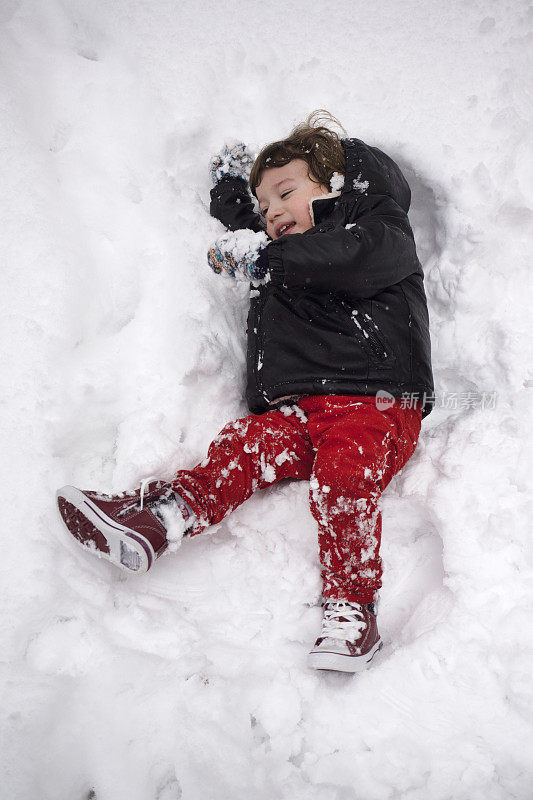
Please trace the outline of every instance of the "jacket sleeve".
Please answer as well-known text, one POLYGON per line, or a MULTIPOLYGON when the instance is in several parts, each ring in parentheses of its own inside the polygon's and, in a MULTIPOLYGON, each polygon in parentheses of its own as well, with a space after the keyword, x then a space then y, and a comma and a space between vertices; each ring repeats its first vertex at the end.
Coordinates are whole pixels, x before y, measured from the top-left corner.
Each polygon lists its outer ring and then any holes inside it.
POLYGON ((267 248, 270 274, 273 281, 281 283, 288 288, 304 288, 321 293, 330 293, 368 299, 412 274, 421 272, 411 229, 406 214, 389 196, 360 196, 355 204, 355 212, 349 215, 356 222, 328 230, 318 228, 302 234, 290 234, 269 244, 267 248))
POLYGON ((260 215, 255 212, 253 203, 244 178, 229 176, 225 176, 211 190, 210 214, 221 222, 228 230, 250 229, 256 232, 264 231, 266 227, 260 215))

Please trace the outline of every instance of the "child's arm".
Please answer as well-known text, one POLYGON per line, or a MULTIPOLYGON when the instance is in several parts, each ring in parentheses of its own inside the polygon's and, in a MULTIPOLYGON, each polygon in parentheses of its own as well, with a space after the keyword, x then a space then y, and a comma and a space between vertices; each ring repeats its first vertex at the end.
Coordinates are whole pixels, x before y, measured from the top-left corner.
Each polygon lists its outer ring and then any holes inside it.
POLYGON ((414 273, 422 274, 412 233, 406 213, 389 196, 379 195, 357 197, 348 212, 345 226, 325 230, 319 226, 307 233, 287 235, 269 244, 261 254, 260 261, 268 260, 268 270, 273 281, 281 283, 289 288, 300 287, 323 293, 335 293, 361 298, 369 298, 414 273))
POLYGON ((230 230, 249 229, 257 232, 265 230, 265 225, 259 214, 256 213, 252 199, 248 189, 248 179, 253 162, 253 155, 244 144, 238 143, 231 146, 225 145, 219 154, 212 159, 210 169, 213 186, 210 193, 211 197, 210 213, 230 230))
POLYGON ((265 231, 265 225, 260 216, 255 211, 247 186, 246 180, 242 178, 228 177, 218 182, 210 191, 211 196, 210 213, 224 225, 228 230, 250 229, 256 232, 265 231))

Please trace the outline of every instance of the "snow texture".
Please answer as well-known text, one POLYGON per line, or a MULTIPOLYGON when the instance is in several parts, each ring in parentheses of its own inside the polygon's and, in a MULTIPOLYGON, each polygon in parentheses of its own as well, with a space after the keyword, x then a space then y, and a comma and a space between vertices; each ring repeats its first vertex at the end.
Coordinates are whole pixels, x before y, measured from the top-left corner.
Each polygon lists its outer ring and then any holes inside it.
MULTIPOLYGON (((249 273, 253 273, 253 265, 258 258, 261 250, 268 244, 269 240, 265 232, 257 232, 247 229, 231 231, 224 234, 217 239, 217 245, 223 254, 231 256, 236 267, 235 274, 232 279, 244 281, 249 285, 250 281, 249 273)), ((269 279, 270 278, 254 281, 254 284, 266 283, 269 279)))
MULTIPOLYGON (((168 553, 175 552, 181 546, 182 540, 187 528, 191 526, 195 519, 195 517, 187 506, 189 513, 187 523, 180 512, 180 505, 175 501, 164 504, 160 504, 156 514, 160 519, 166 530, 166 537, 168 544, 168 553)), ((183 507, 184 501, 180 497, 180 502, 183 507)))
POLYGON ((212 184, 215 185, 217 181, 226 176, 241 177, 248 181, 253 164, 256 156, 244 143, 236 142, 227 142, 213 159, 210 165, 210 175, 212 184))
POLYGON ((331 178, 330 183, 330 187, 332 192, 341 191, 344 185, 344 175, 337 172, 334 172, 331 178))
POLYGON ((352 180, 352 186, 354 190, 361 194, 365 194, 369 187, 369 181, 363 179, 361 173, 357 177, 352 180))
POLYGON ((4 0, 0 4, 0 193, 2 290, 3 527, 2 548, 2 794, 11 800, 241 800, 452 800, 529 800, 533 794, 532 586, 532 291, 530 245, 532 229, 531 5, 524 0, 427 1, 254 3, 127 0, 4 0), (320 628, 317 530, 307 506, 307 484, 283 483, 255 496, 209 533, 186 541, 143 577, 128 576, 84 552, 64 534, 53 495, 64 482, 108 492, 133 487, 145 474, 169 475, 202 459, 211 440, 227 421, 242 416, 247 285, 213 275, 204 255, 223 227, 209 216, 209 160, 229 140, 261 145, 280 138, 312 110, 323 106, 337 116, 350 134, 382 148, 401 164, 413 191, 411 219, 426 277, 437 393, 444 400, 424 422, 416 454, 383 495, 383 553, 385 572, 378 621, 386 645, 372 668, 356 677, 308 671, 305 658, 320 628), (496 402, 482 407, 471 399, 495 391, 496 402))

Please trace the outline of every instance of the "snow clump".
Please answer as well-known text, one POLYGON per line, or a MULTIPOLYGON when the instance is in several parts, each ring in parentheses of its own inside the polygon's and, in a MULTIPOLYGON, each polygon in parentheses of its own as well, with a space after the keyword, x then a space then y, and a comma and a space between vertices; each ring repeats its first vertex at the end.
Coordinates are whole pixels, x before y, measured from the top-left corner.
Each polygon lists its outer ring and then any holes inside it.
MULTIPOLYGON (((264 232, 255 232, 249 229, 241 229, 243 230, 231 231, 221 236, 217 241, 217 245, 223 252, 232 257, 236 265, 244 263, 249 263, 253 264, 258 258, 261 251, 269 242, 268 235, 264 232)), ((239 268, 235 273, 235 279, 249 283, 249 277, 244 274, 239 268)), ((265 278, 252 283, 262 283, 267 282, 268 278, 265 278)))
POLYGON ((334 172, 330 180, 330 187, 333 192, 337 191, 341 191, 344 185, 345 179, 343 174, 336 172, 334 172))

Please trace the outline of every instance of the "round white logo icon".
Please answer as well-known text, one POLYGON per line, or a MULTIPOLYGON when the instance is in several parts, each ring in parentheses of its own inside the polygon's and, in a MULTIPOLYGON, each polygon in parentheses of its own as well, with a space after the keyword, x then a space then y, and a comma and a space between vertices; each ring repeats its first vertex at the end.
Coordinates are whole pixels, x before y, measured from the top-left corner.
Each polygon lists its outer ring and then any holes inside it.
POLYGON ((376 394, 375 400, 378 410, 383 411, 395 404, 395 397, 388 392, 384 390, 379 390, 376 394))

